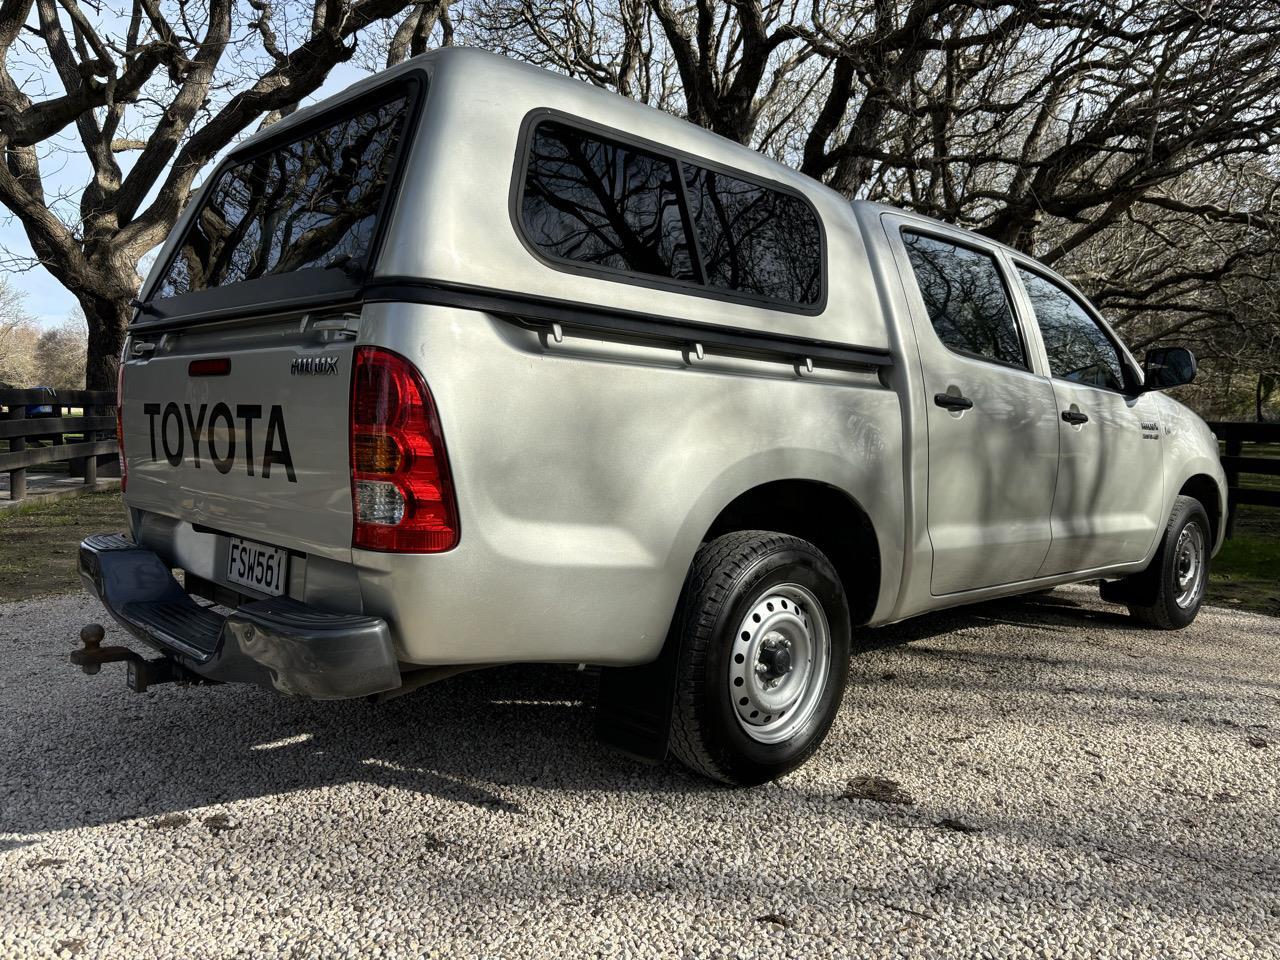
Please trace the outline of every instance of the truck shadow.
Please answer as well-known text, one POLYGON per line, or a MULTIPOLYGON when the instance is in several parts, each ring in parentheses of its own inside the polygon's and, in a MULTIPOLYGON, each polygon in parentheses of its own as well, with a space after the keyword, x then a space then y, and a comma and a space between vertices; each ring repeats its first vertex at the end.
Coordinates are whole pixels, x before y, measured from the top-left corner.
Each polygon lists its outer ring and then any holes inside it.
MULTIPOLYGON (((320 788, 365 787, 410 791, 439 800, 519 816, 538 791, 627 791, 696 794, 720 790, 670 762, 657 767, 642 766, 597 744, 591 728, 596 676, 562 667, 513 666, 460 675, 388 704, 296 702, 250 687, 158 688, 140 697, 126 693, 120 676, 84 678, 59 665, 44 718, 28 715, 25 744, 7 763, 10 788, 0 832, 22 834, 132 820, 146 828, 151 820, 216 804, 320 788)), ((1042 595, 950 611, 870 632, 862 652, 906 648, 957 629, 999 623, 1052 631, 1078 630, 1084 620, 1114 628, 1116 617, 1060 597, 1042 595)), ((1006 680, 978 675, 959 682, 1001 688, 1006 680)))

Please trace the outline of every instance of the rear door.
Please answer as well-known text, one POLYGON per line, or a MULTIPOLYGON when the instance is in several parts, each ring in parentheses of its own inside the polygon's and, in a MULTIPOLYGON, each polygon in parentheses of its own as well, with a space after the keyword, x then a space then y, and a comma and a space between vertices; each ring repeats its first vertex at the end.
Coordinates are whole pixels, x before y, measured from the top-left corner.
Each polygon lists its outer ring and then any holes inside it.
POLYGON ((1155 396, 1136 392, 1136 379, 1121 347, 1084 301, 1056 278, 1031 263, 1018 262, 1016 272, 1043 342, 1058 408, 1061 455, 1057 488, 1052 507, 1052 546, 1039 573, 1044 576, 1099 568, 1143 559, 1165 521, 1161 425, 1155 396))
POLYGON ((354 337, 357 319, 319 315, 312 317, 287 317, 212 330, 199 328, 150 337, 135 335, 124 375, 123 420, 128 471, 127 498, 129 505, 221 532, 308 552, 342 557, 349 548, 352 522, 348 434, 348 414, 353 343, 343 325, 354 337))
POLYGON ((1048 379, 1035 368, 1012 304, 1006 265, 999 251, 963 234, 922 228, 900 221, 897 232, 924 382, 929 448, 927 523, 933 554, 931 593, 944 595, 1033 578, 1048 553, 1051 536, 1049 518, 1058 466, 1057 402, 1048 379))

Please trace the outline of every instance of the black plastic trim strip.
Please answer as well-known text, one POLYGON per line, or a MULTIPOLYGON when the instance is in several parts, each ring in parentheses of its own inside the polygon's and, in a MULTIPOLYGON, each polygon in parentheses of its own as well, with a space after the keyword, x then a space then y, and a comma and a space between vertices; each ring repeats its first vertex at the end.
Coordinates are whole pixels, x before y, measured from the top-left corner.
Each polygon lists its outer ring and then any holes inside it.
POLYGON ((888 349, 848 346, 834 342, 681 320, 595 306, 585 307, 577 303, 457 284, 408 280, 388 280, 365 287, 363 298, 366 302, 405 302, 470 309, 496 315, 525 326, 549 328, 553 323, 576 329, 707 346, 756 354, 781 355, 800 360, 808 359, 873 368, 893 366, 894 360, 888 349))
POLYGON ((275 316, 311 309, 357 308, 361 302, 404 302, 475 310, 495 315, 525 327, 550 329, 553 323, 570 328, 645 339, 695 343, 754 354, 775 355, 865 367, 890 367, 895 363, 888 349, 852 346, 834 342, 677 319, 486 288, 408 278, 386 278, 346 295, 305 297, 251 305, 211 315, 192 315, 130 324, 129 333, 143 335, 256 316, 275 316))

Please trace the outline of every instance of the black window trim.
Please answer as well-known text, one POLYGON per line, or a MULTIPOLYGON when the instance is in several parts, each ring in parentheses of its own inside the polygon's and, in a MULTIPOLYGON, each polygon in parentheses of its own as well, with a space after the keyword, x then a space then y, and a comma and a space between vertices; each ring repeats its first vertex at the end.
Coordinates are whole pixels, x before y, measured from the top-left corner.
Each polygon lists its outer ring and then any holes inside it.
MULTIPOLYGON (((414 146, 429 83, 428 71, 416 67, 322 111, 302 123, 272 132, 262 140, 232 150, 219 162, 201 190, 200 199, 232 167, 324 129, 340 119, 405 96, 408 100, 401 141, 378 212, 376 229, 370 243, 365 271, 370 272, 381 251, 408 158, 414 146)), ((304 304, 312 300, 329 301, 357 296, 366 280, 352 279, 316 294, 316 278, 303 278, 294 273, 263 276, 219 287, 206 288, 170 297, 158 298, 154 289, 140 302, 131 329, 145 329, 152 325, 182 318, 226 313, 250 306, 286 302, 304 304), (177 304, 178 310, 163 310, 163 304, 177 304), (264 298, 262 293, 278 287, 264 298)), ((157 276, 156 288, 162 285, 196 221, 193 216, 157 276)))
POLYGON ((712 300, 808 316, 824 313, 828 300, 828 249, 825 225, 819 211, 803 192, 791 186, 712 161, 702 156, 650 141, 634 135, 554 108, 538 107, 528 112, 522 120, 518 137, 509 198, 509 216, 519 241, 534 258, 559 272, 595 277, 634 286, 696 296, 712 300), (523 225, 522 206, 534 131, 540 122, 555 122, 586 134, 604 138, 676 164, 680 189, 681 215, 692 243, 691 259, 699 276, 705 278, 704 258, 695 226, 690 220, 691 210, 682 165, 687 164, 738 179, 800 200, 812 214, 818 227, 820 291, 815 303, 806 304, 726 290, 703 283, 641 274, 628 270, 580 262, 549 255, 537 247, 527 235, 523 225))
POLYGON ((919 281, 914 272, 907 249, 905 234, 913 233, 988 257, 992 262, 1000 279, 1023 355, 1023 364, 1018 364, 954 347, 944 342, 937 332, 925 306, 930 328, 938 342, 948 351, 959 356, 1040 377, 1032 365, 1032 354, 1026 331, 1023 327, 1013 289, 999 254, 999 248, 957 238, 949 232, 916 225, 912 223, 900 223, 899 228, 899 240, 907 257, 912 279, 916 283, 917 292, 923 300, 923 294, 919 289, 919 281))
MULTIPOLYGON (((1059 276, 1043 264, 1020 255, 1010 255, 1015 275, 1019 269, 1024 269, 1061 290, 1086 313, 1116 351, 1125 383, 1125 388, 1121 390, 1060 377, 1053 373, 1051 359, 1048 355, 1047 345, 1044 346, 1047 373, 1051 379, 1078 387, 1084 387, 1126 397, 1136 396, 1141 390, 1128 356, 1128 352, 1102 316, 1084 295, 1077 292, 1065 278, 1059 276)), ((1044 336, 1029 293, 1020 276, 1016 278, 1031 312, 1030 320, 1035 323, 1043 346, 1044 336)))

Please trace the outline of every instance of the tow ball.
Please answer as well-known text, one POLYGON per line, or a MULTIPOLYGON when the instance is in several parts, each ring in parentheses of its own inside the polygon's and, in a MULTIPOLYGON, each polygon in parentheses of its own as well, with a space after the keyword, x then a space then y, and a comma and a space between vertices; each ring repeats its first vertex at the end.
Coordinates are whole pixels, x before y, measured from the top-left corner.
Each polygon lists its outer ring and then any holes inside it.
POLYGON ((202 677, 187 670, 170 658, 164 656, 149 660, 129 648, 120 646, 101 646, 106 634, 102 624, 93 623, 85 626, 79 633, 83 648, 72 651, 69 658, 71 663, 80 667, 85 675, 97 675, 104 663, 123 662, 127 663, 127 687, 138 694, 144 692, 151 686, 169 682, 192 683, 206 682, 202 677))

